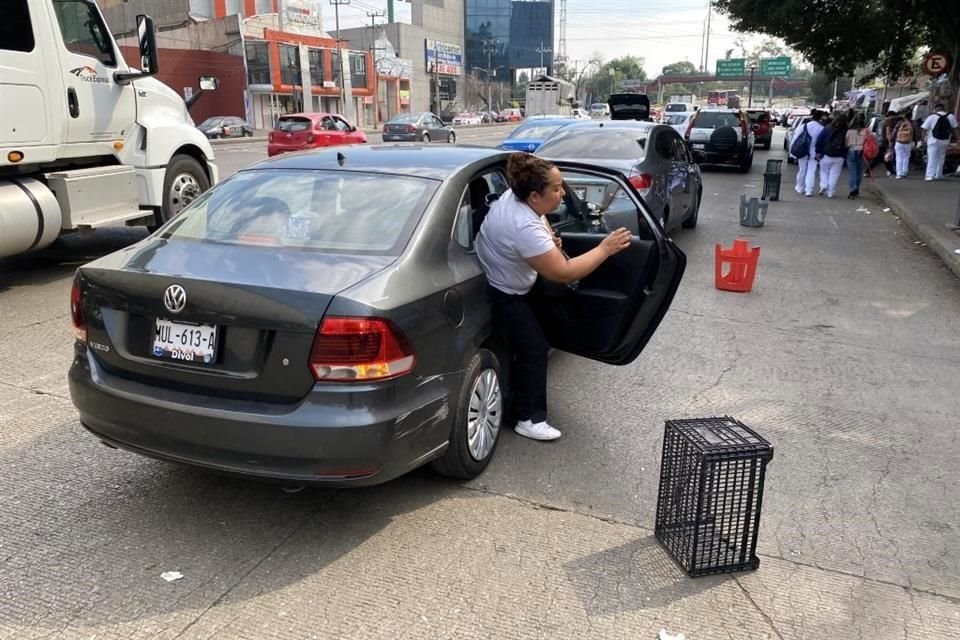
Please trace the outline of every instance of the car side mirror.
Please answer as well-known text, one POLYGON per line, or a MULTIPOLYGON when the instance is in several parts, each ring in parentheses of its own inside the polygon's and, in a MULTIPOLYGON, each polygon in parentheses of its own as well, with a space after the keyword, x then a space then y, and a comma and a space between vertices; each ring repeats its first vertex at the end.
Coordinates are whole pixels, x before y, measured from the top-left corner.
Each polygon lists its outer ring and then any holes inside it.
POLYGON ((159 68, 159 60, 155 34, 157 29, 151 16, 141 14, 136 17, 141 72, 119 71, 114 74, 114 80, 119 84, 124 85, 135 79, 157 75, 159 68))

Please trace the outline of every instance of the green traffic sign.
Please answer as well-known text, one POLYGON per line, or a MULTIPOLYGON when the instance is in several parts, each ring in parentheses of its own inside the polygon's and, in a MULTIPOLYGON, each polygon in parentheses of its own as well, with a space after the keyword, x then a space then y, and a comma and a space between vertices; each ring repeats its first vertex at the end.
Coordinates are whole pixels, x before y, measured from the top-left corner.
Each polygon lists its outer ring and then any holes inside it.
POLYGON ((739 78, 745 76, 745 64, 746 60, 743 57, 738 59, 724 59, 716 61, 716 78, 739 78))
POLYGON ((784 56, 772 58, 761 59, 760 64, 760 76, 788 76, 791 70, 791 58, 784 56))

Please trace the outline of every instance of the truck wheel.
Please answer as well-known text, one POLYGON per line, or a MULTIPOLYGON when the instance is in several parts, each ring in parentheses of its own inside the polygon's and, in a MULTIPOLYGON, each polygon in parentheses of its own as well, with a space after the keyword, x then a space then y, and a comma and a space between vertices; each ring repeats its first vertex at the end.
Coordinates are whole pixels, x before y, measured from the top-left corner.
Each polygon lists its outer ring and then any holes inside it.
POLYGON ((161 209, 161 222, 165 222, 173 218, 202 193, 211 187, 206 173, 198 161, 192 157, 180 154, 173 157, 168 166, 164 181, 163 194, 163 201, 161 209))

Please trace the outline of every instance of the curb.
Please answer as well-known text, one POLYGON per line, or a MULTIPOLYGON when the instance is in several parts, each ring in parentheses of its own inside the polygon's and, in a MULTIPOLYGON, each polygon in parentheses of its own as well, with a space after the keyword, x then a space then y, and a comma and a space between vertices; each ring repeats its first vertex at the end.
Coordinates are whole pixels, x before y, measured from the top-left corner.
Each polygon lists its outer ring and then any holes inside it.
POLYGON ((869 185, 868 188, 898 216, 913 233, 916 237, 926 244, 928 249, 934 253, 956 277, 960 278, 960 254, 954 253, 954 248, 944 245, 937 229, 931 225, 915 219, 911 209, 897 197, 885 192, 875 185, 869 185))

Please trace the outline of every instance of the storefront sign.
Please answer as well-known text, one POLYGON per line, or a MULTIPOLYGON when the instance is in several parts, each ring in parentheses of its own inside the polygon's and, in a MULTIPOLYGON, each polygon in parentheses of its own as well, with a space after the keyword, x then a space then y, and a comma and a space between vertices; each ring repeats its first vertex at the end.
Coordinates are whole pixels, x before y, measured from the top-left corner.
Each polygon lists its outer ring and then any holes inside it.
POLYGON ((427 73, 434 73, 446 75, 462 75, 462 48, 458 45, 451 44, 433 40, 425 40, 425 47, 426 69, 427 73))

